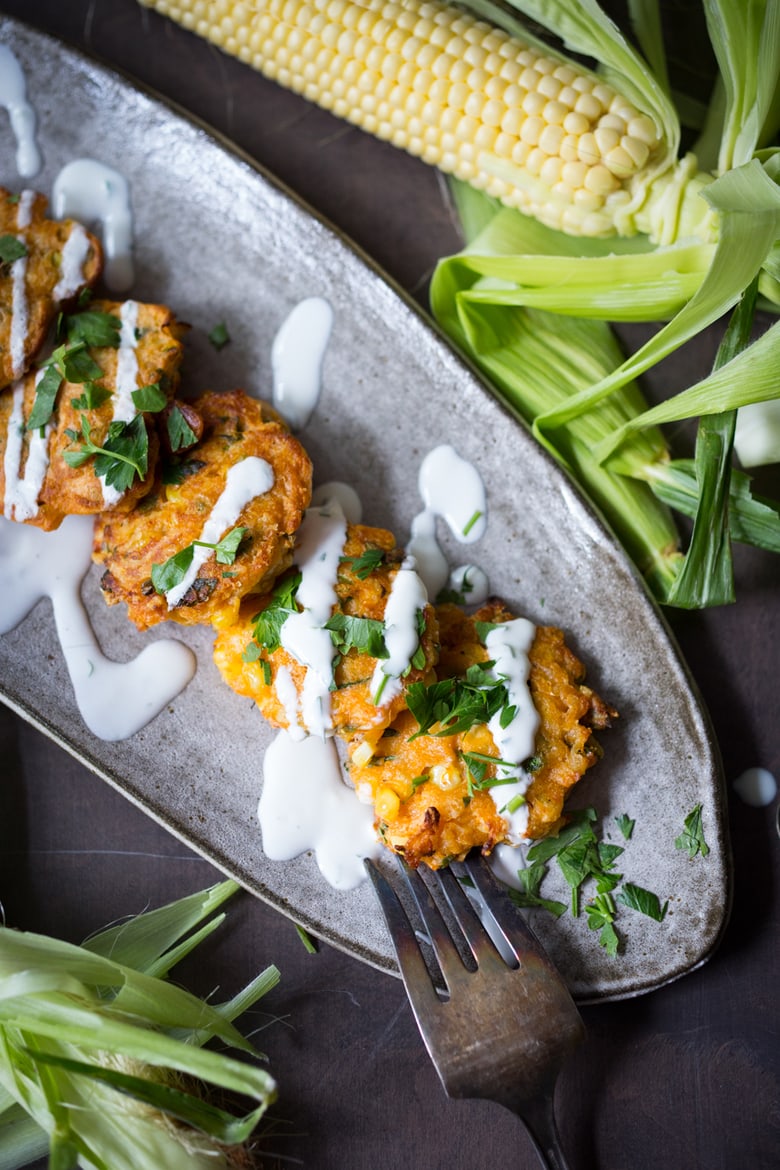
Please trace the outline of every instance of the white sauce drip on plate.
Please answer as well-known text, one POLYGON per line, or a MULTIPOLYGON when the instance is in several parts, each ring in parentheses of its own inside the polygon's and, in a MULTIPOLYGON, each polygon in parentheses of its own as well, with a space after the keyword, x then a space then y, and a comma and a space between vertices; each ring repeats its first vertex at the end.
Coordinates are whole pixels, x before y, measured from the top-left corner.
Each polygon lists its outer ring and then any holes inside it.
POLYGON ((19 175, 24 178, 31 178, 40 171, 42 164, 41 155, 35 138, 36 118, 34 110, 27 99, 25 75, 17 58, 8 46, 0 45, 0 104, 7 109, 12 130, 17 143, 16 164, 19 175))
POLYGON ((459 455, 451 445, 442 445, 430 451, 423 461, 419 475, 419 491, 425 507, 412 522, 410 539, 407 544, 407 551, 415 560, 417 571, 426 585, 428 596, 435 599, 446 585, 450 574, 449 564, 436 539, 436 517, 443 517, 458 543, 473 543, 484 535, 487 524, 487 505, 485 488, 477 469, 459 455))
POLYGON ((733 787, 742 800, 751 807, 765 807, 769 805, 775 800, 778 790, 777 780, 770 770, 760 767, 754 767, 746 770, 734 780, 733 787))
POLYGON ((80 159, 67 164, 56 177, 53 187, 52 202, 54 214, 58 218, 73 217, 88 225, 100 221, 105 255, 104 280, 109 289, 119 292, 127 290, 133 284, 134 272, 132 257, 133 223, 128 184, 124 176, 113 168, 93 159, 80 159))
POLYGON ((154 641, 129 663, 114 663, 103 655, 80 598, 80 586, 92 560, 93 517, 69 516, 55 532, 47 533, 33 527, 0 519, 0 595, 3 599, 0 633, 11 631, 43 597, 51 597, 56 627, 80 713, 87 727, 102 740, 117 741, 134 734, 149 722, 185 687, 196 671, 193 652, 180 643, 169 640, 154 641))
POLYGON ((90 245, 89 238, 82 225, 74 222, 61 254, 61 263, 60 278, 53 291, 52 295, 55 300, 66 300, 74 295, 82 284, 84 276, 84 265, 89 253, 90 245))
MULTIPOLYGON (((249 456, 230 467, 227 473, 225 486, 205 523, 198 539, 205 544, 215 545, 236 522, 244 508, 254 499, 270 490, 274 484, 274 473, 272 467, 264 460, 256 456, 249 456)), ((212 555, 212 549, 198 545, 194 548, 191 564, 180 582, 165 593, 168 609, 174 608, 193 584, 201 567, 212 555)))
POLYGON ((344 783, 334 741, 312 736, 297 740, 281 730, 267 749, 264 758, 264 781, 258 811, 265 855, 273 860, 287 861, 311 849, 315 852, 317 864, 324 878, 336 889, 347 890, 357 887, 365 878, 363 858, 379 856, 383 848, 376 839, 373 828, 373 810, 356 799, 355 792, 344 783))
POLYGON ((332 328, 333 312, 329 302, 317 296, 302 300, 294 307, 279 329, 273 342, 271 356, 273 375, 273 405, 294 431, 305 427, 316 407, 321 389, 321 369, 332 328))

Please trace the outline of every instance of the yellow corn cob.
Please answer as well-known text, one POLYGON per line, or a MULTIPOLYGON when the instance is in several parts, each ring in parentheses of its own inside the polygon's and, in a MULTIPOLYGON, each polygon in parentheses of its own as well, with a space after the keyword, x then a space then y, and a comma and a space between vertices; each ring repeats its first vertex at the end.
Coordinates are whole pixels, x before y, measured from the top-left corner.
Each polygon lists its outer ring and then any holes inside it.
MULTIPOLYGON (((307 99, 554 228, 578 235, 605 236, 620 230, 648 230, 668 243, 668 228, 655 232, 632 215, 648 201, 643 176, 653 172, 665 149, 654 122, 598 77, 554 54, 542 52, 462 10, 434 0, 255 0, 141 0, 307 99)), ((670 216, 667 195, 661 216, 676 221, 691 175, 683 173, 671 182, 674 210, 670 216)))

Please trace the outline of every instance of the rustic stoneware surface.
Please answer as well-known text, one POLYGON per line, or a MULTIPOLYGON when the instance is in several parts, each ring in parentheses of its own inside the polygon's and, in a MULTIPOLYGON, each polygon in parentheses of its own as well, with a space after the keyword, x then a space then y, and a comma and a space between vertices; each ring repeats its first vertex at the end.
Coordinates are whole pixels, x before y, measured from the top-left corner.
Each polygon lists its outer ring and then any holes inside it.
MULTIPOLYGON (((780 842, 776 831, 777 799, 755 808, 741 800, 733 783, 746 768, 760 765, 780 776, 780 717, 776 681, 780 606, 777 558, 736 546, 737 605, 697 612, 665 611, 710 711, 725 765, 728 822, 734 855, 734 905, 721 943, 705 965, 646 994, 582 1007, 587 1038, 565 1067, 556 1090, 556 1111, 570 1170, 776 1170, 780 1145, 780 1054, 777 991, 780 974, 780 842)), ((251 894, 238 894, 227 907, 227 921, 174 973, 177 981, 201 995, 227 999, 271 961, 280 967, 281 983, 240 1025, 267 1054, 281 1094, 258 1141, 264 1170, 393 1170, 428 1167, 438 1170, 538 1170, 538 1160, 517 1118, 486 1101, 447 1100, 423 1047, 400 980, 325 942, 309 955, 285 914, 251 894)), ((0 10, 96 54, 219 128, 363 247, 424 308, 428 281, 435 260, 458 249, 460 236, 441 181, 431 168, 328 115, 133 0, 0 0, 0 10)), ((8 924, 78 942, 112 920, 193 892, 219 879, 219 870, 20 715, 0 703, 0 898, 8 924)), ((702 6, 694 0, 660 0, 675 67, 697 77, 707 68, 706 34, 690 28, 702 6)), ((693 383, 709 370, 723 326, 716 326, 642 380, 652 400, 693 383)), ((602 661, 577 602, 562 618, 576 625, 583 649, 596 652, 594 675, 601 684, 602 661)), ((632 702, 607 745, 619 765, 637 705, 632 702)), ((33 72, 39 94, 49 89, 52 54, 47 49, 33 72)), ((667 777, 653 777, 644 808, 674 790, 667 777)), ((769 469, 757 474, 758 490, 777 498, 780 477, 769 469)), ((7 120, 0 109, 1 178, 9 174, 7 120)), ((593 788, 594 804, 612 789, 613 774, 605 770, 593 788)), ((651 326, 617 330, 635 349, 651 326)), ((689 451, 690 431, 671 434, 677 453, 689 451)), ((49 635, 28 656, 60 653, 49 635)), ((176 196, 182 215, 189 204, 190 178, 176 196)), ((205 277, 226 295, 221 265, 205 277)), ((91 153, 114 142, 101 143, 86 129, 91 153)), ((716 851, 713 884, 720 884, 721 850, 716 851)), ((610 8, 625 16, 626 0, 610 0, 610 8)), ((517 596, 530 607, 538 601, 517 586, 517 596)), ((628 962, 633 933, 615 963, 628 962)), ((259 777, 242 783, 255 799, 259 777)), ((352 433, 366 436, 360 410, 352 433)), ((695 858, 689 866, 709 868, 711 858, 695 858)), ((64 121, 77 95, 67 93, 64 121)), ((228 783, 212 772, 213 788, 228 783)), ((705 826, 710 841, 718 826, 705 826)))
MULTIPOLYGON (((627 812, 638 826, 620 864, 626 878, 671 900, 662 924, 634 913, 626 927, 628 946, 619 965, 595 944, 584 918, 537 916, 538 931, 577 996, 585 1000, 631 996, 679 976, 707 958, 723 929, 729 900, 729 865, 720 764, 706 715, 666 627, 618 547, 562 473, 490 395, 412 304, 347 242, 255 166, 195 124, 114 74, 38 33, 3 22, 0 31, 25 68, 45 165, 34 184, 47 194, 60 167, 76 157, 94 157, 121 170, 130 183, 135 225, 136 298, 168 303, 191 327, 182 382, 188 393, 242 386, 262 398, 271 395, 270 349, 275 332, 297 301, 314 294, 328 299, 335 317, 318 408, 301 438, 313 457, 316 482, 344 479, 362 496, 365 521, 391 527, 402 542, 421 503, 416 482, 421 459, 432 446, 449 442, 479 469, 488 490, 488 533, 476 547, 447 546, 453 563, 473 558, 488 572, 493 591, 533 621, 562 625, 589 668, 589 679, 622 713, 617 728, 602 737, 606 757, 575 797, 597 807, 607 837, 624 844, 612 818, 627 812), (694 865, 673 845, 687 812, 701 803, 712 853, 706 865, 694 865), (218 319, 228 321, 233 342, 217 354, 205 336, 218 319)), ((210 658, 211 631, 171 628, 140 636, 128 622, 123 609, 103 606, 94 569, 84 588, 85 602, 105 653, 119 660, 135 654, 150 638, 173 635, 198 653, 198 674, 182 694, 141 732, 118 744, 97 740, 80 721, 46 601, 0 643, 0 686, 9 703, 202 854, 317 935, 379 967, 393 968, 389 939, 367 882, 351 893, 331 890, 308 854, 285 864, 265 859, 256 816, 264 750, 273 734, 250 704, 222 685, 210 658)), ((3 182, 18 190, 7 125, 0 146, 3 182)), ((568 897, 552 881, 549 896, 568 897)))

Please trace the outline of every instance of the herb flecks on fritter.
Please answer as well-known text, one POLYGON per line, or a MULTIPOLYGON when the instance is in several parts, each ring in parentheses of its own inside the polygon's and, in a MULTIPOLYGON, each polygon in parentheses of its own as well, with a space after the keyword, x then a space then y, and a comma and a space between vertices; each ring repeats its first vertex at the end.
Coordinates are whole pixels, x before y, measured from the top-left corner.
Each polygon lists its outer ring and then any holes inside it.
MULTIPOLYGON (((405 706, 404 693, 409 683, 428 677, 438 652, 435 616, 430 604, 420 611, 418 648, 407 673, 400 680, 400 686, 382 702, 375 674, 385 655, 384 622, 388 598, 404 558, 391 532, 362 525, 348 525, 335 584, 336 601, 327 626, 334 650, 329 719, 330 730, 348 740, 377 742, 383 730, 405 706)), ((295 599, 301 573, 295 567, 280 580, 272 593, 243 603, 238 623, 217 633, 213 657, 223 677, 234 690, 253 699, 264 717, 274 726, 301 731, 301 701, 308 668, 284 646, 282 628, 287 617, 300 609, 295 599)))
MULTIPOLYGON (((438 715, 438 721, 429 721, 424 696, 410 694, 410 711, 403 712, 386 731, 370 756, 350 750, 350 774, 357 791, 375 804, 379 832, 385 843, 414 866, 424 862, 434 869, 464 856, 475 846, 487 853, 509 836, 502 791, 511 769, 500 758, 486 721, 508 701, 500 681, 484 677, 490 658, 479 630, 514 618, 500 602, 491 602, 471 616, 451 604, 437 606, 440 652, 430 710, 438 715)), ((528 688, 540 720, 532 756, 523 764, 529 781, 522 800, 528 814, 524 836, 535 839, 557 832, 564 822, 563 803, 569 791, 602 754, 592 731, 607 727, 617 713, 584 684, 584 667, 566 645, 562 631, 554 627, 536 627, 529 653, 530 670, 528 688)))
POLYGON ((72 304, 84 290, 95 285, 102 267, 102 253, 98 239, 73 220, 54 221, 46 218, 47 200, 43 195, 27 191, 17 196, 0 187, 0 389, 24 374, 42 346, 50 326, 59 310, 72 304))
POLYGON ((122 302, 94 301, 87 310, 66 318, 67 339, 61 372, 65 375, 55 396, 49 470, 41 494, 43 502, 59 505, 66 514, 93 514, 113 508, 122 512, 130 511, 152 486, 159 448, 155 417, 171 400, 178 384, 183 351, 181 340, 186 329, 166 306, 132 301, 122 302))
POLYGON ((203 421, 202 440, 188 450, 185 458, 159 472, 152 490, 128 515, 102 514, 96 525, 94 558, 104 569, 100 584, 108 604, 126 602, 130 618, 142 630, 168 619, 184 624, 228 625, 237 619, 241 601, 246 595, 266 591, 291 562, 294 537, 311 496, 311 461, 301 445, 278 420, 277 413, 239 389, 222 393, 208 392, 190 404, 203 421), (216 549, 210 551, 189 588, 173 604, 155 589, 152 577, 155 566, 163 566, 203 539, 204 527, 224 496, 231 470, 249 459, 268 464, 270 486, 248 502, 228 529, 243 529, 230 563, 220 562, 216 549))

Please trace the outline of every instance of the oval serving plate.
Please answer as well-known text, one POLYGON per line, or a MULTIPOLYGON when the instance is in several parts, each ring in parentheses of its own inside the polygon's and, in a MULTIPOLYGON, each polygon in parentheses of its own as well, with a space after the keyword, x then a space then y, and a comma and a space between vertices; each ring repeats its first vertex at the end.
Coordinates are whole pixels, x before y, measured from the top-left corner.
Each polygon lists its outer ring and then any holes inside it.
MULTIPOLYGON (((450 443, 479 469, 488 490, 489 522, 486 537, 468 552, 489 574, 492 591, 532 620, 561 626, 589 669, 589 680, 622 713, 618 725, 602 738, 606 757, 579 787, 575 802, 596 807, 606 839, 625 845, 612 818, 627 812, 637 823, 619 867, 628 879, 670 901, 661 924, 627 909, 620 919, 626 948, 616 959, 605 954, 583 916, 535 914, 534 927, 582 1001, 630 997, 668 982, 704 962, 717 943, 728 915, 730 879, 720 761, 706 714, 663 620, 619 547, 570 482, 444 341, 420 311, 347 241, 247 158, 166 103, 58 42, 5 18, 0 33, 24 67, 45 165, 33 185, 47 195, 60 168, 76 157, 96 157, 121 171, 130 182, 136 231, 134 298, 166 302, 190 325, 183 383, 189 393, 242 386, 259 397, 271 397, 270 345, 279 326, 298 300, 317 294, 331 302, 335 320, 318 408, 301 438, 314 460, 315 482, 344 479, 362 496, 365 522, 390 527, 403 542, 421 505, 416 484, 421 459, 435 445, 450 443), (687 813, 701 803, 711 854, 693 861, 673 846, 687 813), (221 319, 229 323, 232 344, 217 355, 206 334, 221 319)), ((101 742, 82 726, 47 603, 41 603, 18 628, 0 639, 0 694, 6 702, 224 872, 326 941, 384 970, 395 971, 389 938, 368 883, 346 894, 328 887, 309 854, 283 864, 265 859, 256 815, 264 750, 274 734, 250 704, 223 685, 212 662, 210 630, 169 627, 141 636, 119 610, 104 606, 93 569, 84 585, 85 602, 104 652, 120 661, 137 653, 154 636, 173 636, 191 645, 198 658, 198 673, 185 691, 142 731, 120 743, 101 742)), ((24 185, 12 169, 13 142, 7 120, 0 123, 1 183, 17 191, 24 185)), ((455 564, 464 557, 441 532, 442 544, 455 564)), ((548 896, 568 898, 551 873, 548 896)))

